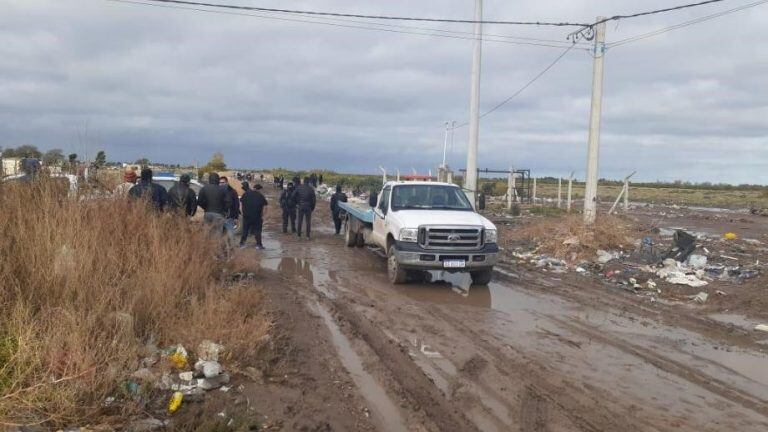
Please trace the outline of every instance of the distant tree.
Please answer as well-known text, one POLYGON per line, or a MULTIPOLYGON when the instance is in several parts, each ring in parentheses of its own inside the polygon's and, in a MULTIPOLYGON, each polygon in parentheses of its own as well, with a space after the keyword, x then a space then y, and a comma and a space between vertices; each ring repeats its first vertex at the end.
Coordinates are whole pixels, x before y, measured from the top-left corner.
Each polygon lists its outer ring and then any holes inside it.
POLYGON ((150 162, 148 158, 140 158, 135 161, 135 164, 143 167, 147 166, 151 163, 150 162))
POLYGON ((64 155, 62 149, 51 149, 45 153, 42 157, 42 162, 47 166, 57 166, 64 162, 64 155))
POLYGON ((101 150, 97 152, 94 162, 94 166, 98 168, 99 168, 103 167, 106 163, 106 156, 105 151, 101 150))
POLYGON ((223 171, 227 169, 226 163, 224 161, 224 157, 222 153, 218 152, 213 154, 211 159, 206 166, 212 171, 223 171))
POLYGON ((30 145, 23 145, 16 148, 8 148, 3 151, 2 155, 3 157, 34 158, 41 158, 42 154, 36 146, 30 145))
POLYGON ((72 153, 68 155, 68 160, 70 164, 74 164, 77 160, 78 156, 76 153, 72 153))
POLYGON ((224 171, 227 169, 226 163, 224 161, 224 157, 222 153, 216 151, 213 155, 209 162, 198 170, 198 177, 202 178, 205 173, 224 171))

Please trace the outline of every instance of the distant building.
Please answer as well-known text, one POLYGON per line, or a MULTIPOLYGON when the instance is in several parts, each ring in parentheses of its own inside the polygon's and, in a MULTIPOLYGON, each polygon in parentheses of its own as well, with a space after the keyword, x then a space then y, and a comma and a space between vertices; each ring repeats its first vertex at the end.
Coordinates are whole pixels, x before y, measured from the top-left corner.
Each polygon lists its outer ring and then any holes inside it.
POLYGON ((1 174, 4 176, 15 175, 21 173, 21 158, 17 158, 11 157, 7 158, 3 157, 2 159, 1 174))

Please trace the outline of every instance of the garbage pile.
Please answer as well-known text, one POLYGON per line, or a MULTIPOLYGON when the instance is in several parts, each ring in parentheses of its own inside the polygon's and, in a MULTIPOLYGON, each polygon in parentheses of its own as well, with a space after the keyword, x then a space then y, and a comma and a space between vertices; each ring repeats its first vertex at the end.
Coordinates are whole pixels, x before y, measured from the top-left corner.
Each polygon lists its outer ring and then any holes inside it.
MULTIPOLYGON (((567 261, 544 254, 538 254, 536 249, 525 251, 520 249, 510 252, 519 265, 525 265, 548 273, 564 273, 572 269, 582 275, 595 275, 608 282, 650 297, 654 300, 662 293, 661 282, 673 285, 701 288, 715 281, 736 284, 758 276, 761 269, 760 261, 755 258, 753 247, 761 246, 761 241, 746 239, 741 243, 736 243, 738 236, 733 233, 725 233, 722 238, 714 239, 701 235, 697 236, 680 229, 670 232, 673 243, 665 248, 656 244, 654 238, 646 237, 636 243, 636 251, 617 251, 597 250, 593 258, 569 265, 567 261), (727 252, 740 257, 730 256, 727 252)), ((695 295, 687 296, 689 300, 702 304, 708 301, 709 293, 702 291, 695 295)), ((727 295, 724 291, 718 290, 712 294, 727 295)))
MULTIPOLYGON (((187 350, 181 345, 176 345, 160 350, 150 345, 146 349, 146 356, 141 361, 141 367, 131 374, 130 378, 122 382, 116 394, 106 399, 103 405, 110 406, 122 400, 132 400, 144 406, 149 406, 155 396, 165 394, 161 399, 166 401, 161 409, 155 410, 169 414, 177 412, 185 403, 201 402, 209 391, 216 389, 226 392, 230 390, 230 376, 219 362, 219 357, 225 348, 221 345, 205 339, 196 350, 196 362, 191 365, 191 358, 187 350)), ((128 430, 153 430, 170 425, 168 421, 153 418, 145 418, 134 422, 128 430)))

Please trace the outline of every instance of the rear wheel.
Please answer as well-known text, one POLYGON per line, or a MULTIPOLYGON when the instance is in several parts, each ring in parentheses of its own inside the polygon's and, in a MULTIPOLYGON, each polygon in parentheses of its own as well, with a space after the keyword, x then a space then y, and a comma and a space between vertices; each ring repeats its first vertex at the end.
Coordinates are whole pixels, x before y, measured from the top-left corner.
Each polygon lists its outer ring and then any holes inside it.
POLYGON ((354 220, 349 216, 346 222, 345 237, 345 242, 346 246, 351 247, 355 246, 357 242, 357 238, 358 234, 354 229, 354 220))
POLYGON ((402 284, 406 282, 407 278, 407 272, 402 267, 397 260, 395 249, 394 245, 390 245, 388 252, 388 277, 391 283, 396 284, 402 284))
POLYGON ((492 269, 488 269, 484 270, 478 271, 473 271, 470 273, 473 285, 485 285, 489 284, 492 278, 492 269))

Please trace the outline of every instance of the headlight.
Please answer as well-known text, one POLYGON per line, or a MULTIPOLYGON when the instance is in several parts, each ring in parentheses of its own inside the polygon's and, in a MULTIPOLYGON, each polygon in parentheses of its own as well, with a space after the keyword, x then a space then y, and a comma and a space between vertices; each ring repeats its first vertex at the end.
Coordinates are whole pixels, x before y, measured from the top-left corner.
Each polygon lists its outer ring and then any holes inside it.
POLYGON ((418 228, 404 228, 400 230, 400 241, 407 242, 417 242, 418 234, 418 228))
POLYGON ((484 241, 486 243, 497 243, 498 237, 497 230, 493 229, 487 229, 485 230, 484 241))

